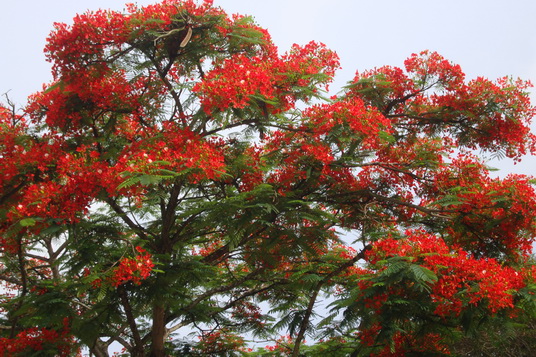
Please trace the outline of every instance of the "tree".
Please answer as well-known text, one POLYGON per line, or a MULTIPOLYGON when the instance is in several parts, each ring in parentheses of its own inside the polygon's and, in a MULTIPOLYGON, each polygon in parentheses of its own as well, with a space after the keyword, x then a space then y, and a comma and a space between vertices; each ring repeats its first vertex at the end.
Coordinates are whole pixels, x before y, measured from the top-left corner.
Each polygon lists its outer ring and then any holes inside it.
POLYGON ((32 96, 21 114, 8 104, 0 108, 0 204, 2 304, 0 350, 5 356, 69 356, 83 346, 96 356, 108 356, 109 345, 118 342, 129 356, 302 355, 364 356, 445 355, 463 348, 463 339, 479 333, 482 326, 534 323, 536 269, 530 255, 536 232, 534 179, 519 175, 493 179, 478 150, 519 160, 524 154, 536 152, 536 140, 529 127, 535 111, 528 99, 529 82, 507 78, 465 80, 462 69, 432 51, 411 55, 401 68, 383 67, 357 74, 340 94, 326 99, 326 89, 339 65, 336 54, 317 42, 295 47, 281 56, 266 31, 246 16, 230 16, 207 0, 200 5, 191 0, 169 0, 143 8, 129 4, 124 12, 98 11, 76 16, 72 25, 56 24, 45 49, 53 68, 54 81, 32 96), (267 341, 261 349, 247 341, 267 341))

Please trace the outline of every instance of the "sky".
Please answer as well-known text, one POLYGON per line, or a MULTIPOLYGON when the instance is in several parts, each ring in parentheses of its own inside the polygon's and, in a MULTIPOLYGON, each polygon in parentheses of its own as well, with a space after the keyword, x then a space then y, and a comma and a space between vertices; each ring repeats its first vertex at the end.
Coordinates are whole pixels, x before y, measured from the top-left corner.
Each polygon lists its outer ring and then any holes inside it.
MULTIPOLYGON (((288 50, 293 43, 304 44, 312 40, 322 42, 339 54, 342 66, 331 89, 339 88, 352 78, 357 70, 361 71, 384 65, 402 66, 405 58, 412 54, 426 49, 438 52, 448 59, 460 65, 470 79, 480 76, 492 79, 505 76, 517 77, 536 82, 536 1, 532 0, 347 0, 280 0, 258 1, 234 0, 214 0, 215 4, 228 12, 252 15, 260 25, 268 29, 281 52, 288 50)), ((43 50, 46 38, 56 21, 70 23, 75 14, 99 8, 121 10, 126 0, 0 0, 0 43, 3 47, 0 56, 0 94, 8 92, 11 99, 20 106, 24 105, 26 96, 41 89, 42 84, 51 81, 50 64, 45 61, 43 50)), ((529 157, 515 166, 507 159, 490 164, 501 169, 500 176, 512 172, 536 175, 536 158, 529 157)), ((136 4, 143 5, 153 3, 157 0, 138 0, 136 4)), ((532 100, 536 104, 536 89, 531 91, 532 100)))

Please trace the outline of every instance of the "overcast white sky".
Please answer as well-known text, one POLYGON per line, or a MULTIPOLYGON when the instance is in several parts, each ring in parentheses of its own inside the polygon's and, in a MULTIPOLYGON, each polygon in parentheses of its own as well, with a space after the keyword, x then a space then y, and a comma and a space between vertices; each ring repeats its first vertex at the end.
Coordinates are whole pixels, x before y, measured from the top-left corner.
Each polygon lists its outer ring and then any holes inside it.
MULTIPOLYGON (((436 51, 461 66, 469 78, 483 76, 492 79, 506 75, 536 81, 536 1, 531 0, 280 0, 213 0, 228 12, 254 15, 259 24, 269 30, 276 44, 285 52, 293 43, 304 44, 312 40, 321 41, 339 54, 343 68, 332 88, 338 88, 353 77, 355 71, 386 65, 402 66, 402 61, 412 53, 427 49, 436 51)), ((50 80, 50 65, 44 60, 43 49, 46 37, 52 28, 53 22, 70 22, 75 14, 84 12, 88 9, 109 8, 120 10, 128 0, 0 0, 0 43, 2 47, 0 58, 0 93, 7 92, 20 105, 24 104, 26 96, 40 89, 42 84, 50 80)), ((505 173, 511 171, 536 174, 536 160, 531 158, 513 167, 506 159, 494 164, 505 173)), ((157 1, 138 0, 140 6, 157 1)), ((532 98, 536 103, 536 90, 532 90, 532 98)))

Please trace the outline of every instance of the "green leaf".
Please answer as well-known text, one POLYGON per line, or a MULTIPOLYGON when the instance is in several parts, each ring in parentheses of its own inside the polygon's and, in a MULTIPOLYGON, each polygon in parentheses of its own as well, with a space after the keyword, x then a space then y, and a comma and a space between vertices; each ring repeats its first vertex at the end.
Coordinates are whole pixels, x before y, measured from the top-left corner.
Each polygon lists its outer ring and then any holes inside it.
POLYGON ((494 203, 500 202, 503 202, 511 200, 507 197, 498 197, 493 199, 490 201, 494 203))
POLYGON ((36 220, 32 218, 26 218, 21 220, 20 219, 19 223, 22 227, 26 227, 33 226, 36 224, 36 220))
POLYGON ((307 274, 303 276, 302 279, 307 282, 318 282, 324 279, 323 278, 323 277, 316 274, 307 274))
POLYGON ((144 174, 140 176, 139 177, 139 183, 145 186, 150 186, 150 185, 159 183, 162 180, 160 176, 144 174))
POLYGON ((57 81, 57 82, 47 88, 44 92, 46 94, 56 89, 57 88, 63 89, 64 85, 62 81, 57 81))
POLYGON ((380 131, 379 130, 378 135, 383 141, 390 143, 395 143, 396 141, 395 137, 388 133, 384 131, 380 131))
POLYGON ((390 263, 387 268, 383 271, 382 270, 381 275, 388 277, 397 274, 407 267, 408 263, 403 261, 397 261, 399 262, 390 263))
POLYGON ((440 205, 441 206, 460 205, 465 203, 463 202, 462 202, 458 196, 448 195, 436 201, 435 203, 440 205))
POLYGON ((416 264, 411 264, 410 266, 410 270, 414 273, 415 277, 421 280, 428 282, 436 282, 438 279, 435 273, 429 269, 420 265, 416 264))
POLYGON ((52 234, 50 235, 63 231, 65 228, 66 227, 61 225, 55 224, 53 224, 48 227, 42 230, 41 233, 46 234, 52 234))

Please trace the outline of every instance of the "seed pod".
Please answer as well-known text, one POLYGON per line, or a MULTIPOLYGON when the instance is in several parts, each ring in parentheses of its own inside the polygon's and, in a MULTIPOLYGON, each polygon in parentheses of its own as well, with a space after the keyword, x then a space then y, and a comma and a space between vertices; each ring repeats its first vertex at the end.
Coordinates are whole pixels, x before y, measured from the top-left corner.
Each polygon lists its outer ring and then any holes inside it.
POLYGON ((180 44, 180 48, 182 48, 186 46, 190 40, 193 32, 191 27, 188 27, 187 30, 186 36, 184 38, 181 42, 180 44))

